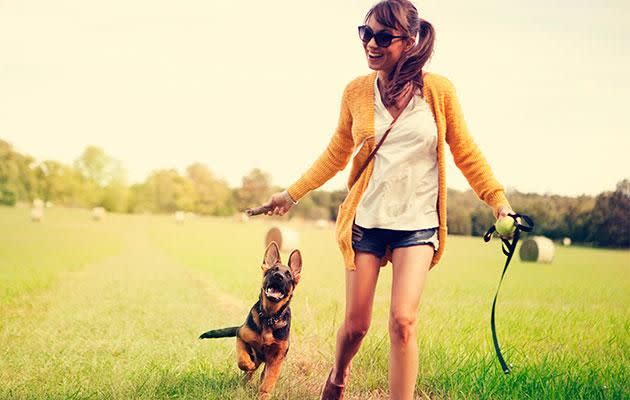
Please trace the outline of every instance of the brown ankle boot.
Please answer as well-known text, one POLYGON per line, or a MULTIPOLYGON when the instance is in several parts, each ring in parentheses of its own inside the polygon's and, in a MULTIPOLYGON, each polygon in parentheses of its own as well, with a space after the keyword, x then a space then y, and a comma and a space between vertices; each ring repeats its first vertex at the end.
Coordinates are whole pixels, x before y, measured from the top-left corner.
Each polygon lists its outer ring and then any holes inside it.
POLYGON ((344 396, 345 384, 339 385, 336 384, 331 381, 332 373, 332 368, 324 385, 321 394, 320 400, 343 400, 344 396))

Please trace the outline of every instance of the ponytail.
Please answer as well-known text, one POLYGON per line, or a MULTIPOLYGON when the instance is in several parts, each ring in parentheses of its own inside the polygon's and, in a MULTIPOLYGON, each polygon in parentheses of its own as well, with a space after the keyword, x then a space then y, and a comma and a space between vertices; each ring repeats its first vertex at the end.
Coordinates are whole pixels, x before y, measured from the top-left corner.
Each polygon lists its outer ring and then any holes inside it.
POLYGON ((383 101, 385 106, 392 106, 410 83, 413 87, 413 92, 422 96, 423 90, 422 70, 432 55, 435 41, 435 31, 431 23, 419 17, 416 7, 408 0, 384 0, 373 7, 368 13, 366 20, 373 14, 380 23, 404 31, 406 36, 418 38, 416 44, 408 51, 402 55, 397 65, 392 71, 389 77, 389 82, 383 89, 383 101))

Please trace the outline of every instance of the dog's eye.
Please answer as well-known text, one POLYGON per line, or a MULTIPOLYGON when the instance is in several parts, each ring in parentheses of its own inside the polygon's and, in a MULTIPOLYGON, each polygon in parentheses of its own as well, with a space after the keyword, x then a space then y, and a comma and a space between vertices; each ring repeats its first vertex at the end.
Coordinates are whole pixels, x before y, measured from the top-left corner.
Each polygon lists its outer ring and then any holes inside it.
POLYGON ((291 278, 292 276, 290 272, 286 271, 285 272, 285 276, 288 276, 286 277, 291 278))

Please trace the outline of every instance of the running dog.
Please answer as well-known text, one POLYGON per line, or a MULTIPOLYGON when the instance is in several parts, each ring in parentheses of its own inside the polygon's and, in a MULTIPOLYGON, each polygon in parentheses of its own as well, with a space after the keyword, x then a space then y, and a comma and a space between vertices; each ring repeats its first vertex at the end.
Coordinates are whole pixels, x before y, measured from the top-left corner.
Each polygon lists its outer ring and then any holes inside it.
POLYGON ((300 250, 293 250, 289 257, 288 266, 282 265, 278 246, 275 242, 271 242, 266 249, 262 265, 263 277, 259 299, 252 307, 243 325, 204 332, 199 339, 230 337, 236 337, 236 351, 238 367, 245 372, 246 378, 250 379, 261 363, 265 364, 261 377, 261 383, 259 389, 259 399, 268 399, 279 376, 282 363, 289 349, 289 338, 291 318, 291 311, 289 306, 295 288, 300 279, 302 263, 300 250))

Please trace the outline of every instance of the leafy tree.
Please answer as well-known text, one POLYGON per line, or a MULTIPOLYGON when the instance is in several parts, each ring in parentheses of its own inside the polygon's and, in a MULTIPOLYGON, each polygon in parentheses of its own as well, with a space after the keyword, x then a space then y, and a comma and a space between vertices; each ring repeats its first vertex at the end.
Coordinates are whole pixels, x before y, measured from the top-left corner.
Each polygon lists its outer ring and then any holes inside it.
POLYGON ((54 203, 72 206, 78 204, 76 200, 80 191, 81 178, 74 169, 69 166, 53 160, 45 160, 38 165, 38 168, 41 173, 41 196, 44 201, 50 201, 54 203))
POLYGON ((325 219, 330 219, 330 212, 329 208, 321 203, 317 204, 326 197, 320 193, 322 192, 317 193, 313 191, 310 196, 305 196, 291 212, 288 216, 293 217, 299 217, 312 220, 325 219))
POLYGON ((576 242, 586 242, 589 238, 591 226, 591 212, 595 205, 595 199, 590 196, 580 196, 576 198, 566 200, 567 204, 563 214, 564 227, 563 232, 563 237, 569 237, 576 242))
POLYGON ((147 194, 152 201, 151 211, 172 213, 178 210, 189 211, 193 211, 196 200, 196 195, 193 184, 190 179, 179 175, 176 170, 171 169, 167 170, 159 170, 153 173, 147 180, 145 186, 147 194))
POLYGON ((196 195, 196 200, 194 208, 197 213, 208 215, 231 215, 234 211, 234 203, 231 190, 225 181, 217 179, 209 169, 204 165, 200 163, 193 163, 187 169, 187 175, 193 185, 196 195))
POLYGON ((127 212, 132 213, 146 213, 154 211, 154 201, 148 188, 146 182, 144 183, 138 183, 131 186, 128 191, 127 212))
POLYGON ((592 228, 589 240, 599 246, 605 247, 626 248, 630 247, 630 198, 628 181, 624 180, 617 185, 617 189, 613 192, 606 192, 599 195, 596 200, 596 204, 591 214, 591 220, 592 228))
POLYGON ((447 189, 447 224, 449 233, 461 235, 470 235, 472 231, 471 212, 473 209, 479 206, 479 200, 472 190, 462 192, 452 189, 447 189))
POLYGON ((272 189, 270 176, 261 170, 256 168, 251 171, 248 175, 242 178, 242 186, 236 190, 236 197, 238 208, 256 207, 262 204, 268 200, 272 193, 272 189))
POLYGON ((16 203, 16 194, 9 186, 6 178, 0 176, 0 205, 14 206, 16 203))
POLYGON ((2 197, 7 204, 15 204, 15 201, 31 201, 38 196, 38 181, 36 172, 34 171, 35 165, 33 158, 15 151, 11 145, 6 141, 0 140, 0 190, 2 197))
POLYGON ((121 163, 117 160, 110 160, 110 178, 108 184, 103 189, 100 205, 109 211, 118 212, 124 212, 128 209, 129 191, 127 184, 126 172, 121 163))
POLYGON ((470 214, 464 208, 455 206, 447 210, 447 214, 448 216, 447 221, 448 229, 449 233, 460 235, 470 235, 472 231, 472 223, 470 214))
POLYGON ((496 220, 493 215, 491 209, 485 205, 481 205, 474 209, 471 214, 471 232, 473 236, 483 236, 489 228, 493 225, 496 220))
POLYGON ((93 146, 88 146, 79 157, 75 160, 74 165, 75 169, 87 180, 93 182, 101 188, 107 186, 113 179, 119 165, 100 148, 93 146))

